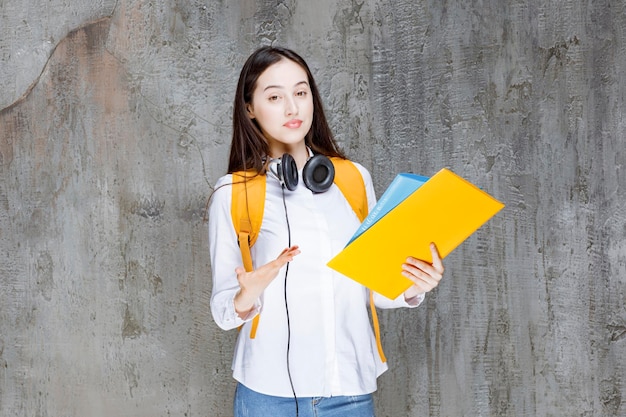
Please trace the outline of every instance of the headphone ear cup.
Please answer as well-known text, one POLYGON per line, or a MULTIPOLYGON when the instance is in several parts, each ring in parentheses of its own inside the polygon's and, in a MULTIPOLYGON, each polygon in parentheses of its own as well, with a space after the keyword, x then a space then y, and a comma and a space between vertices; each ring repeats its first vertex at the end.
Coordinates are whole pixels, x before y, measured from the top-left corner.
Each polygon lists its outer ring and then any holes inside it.
POLYGON ((298 182, 298 173, 297 166, 293 157, 290 154, 286 153, 281 157, 281 160, 278 166, 278 174, 281 180, 285 186, 289 191, 293 191, 297 188, 298 182))
POLYGON ((308 189, 315 193, 322 193, 328 190, 333 184, 335 172, 334 167, 331 160, 324 155, 318 154, 310 158, 305 165, 303 169, 303 181, 308 189))

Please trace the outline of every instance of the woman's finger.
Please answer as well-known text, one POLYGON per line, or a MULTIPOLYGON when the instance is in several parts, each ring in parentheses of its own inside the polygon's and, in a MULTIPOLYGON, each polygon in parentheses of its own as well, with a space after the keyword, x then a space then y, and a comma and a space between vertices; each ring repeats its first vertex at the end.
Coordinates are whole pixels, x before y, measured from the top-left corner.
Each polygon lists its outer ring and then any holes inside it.
POLYGON ((430 245, 430 249, 432 257, 433 263, 432 261, 432 265, 435 269, 437 271, 441 274, 443 274, 444 270, 443 262, 438 250, 438 249, 435 243, 431 243, 430 245))
POLYGON ((284 249, 278 257, 277 259, 272 262, 275 266, 279 268, 286 264, 287 262, 291 262, 296 255, 300 253, 298 246, 292 246, 292 247, 284 249))
POLYGON ((409 267, 410 268, 402 270, 402 274, 409 279, 415 284, 420 285, 424 284, 430 287, 434 287, 438 285, 439 280, 421 270, 415 268, 409 267))
POLYGON ((412 257, 408 257, 403 267, 408 270, 412 273, 417 274, 416 271, 420 271, 438 280, 442 278, 442 273, 438 271, 435 267, 427 262, 412 257))

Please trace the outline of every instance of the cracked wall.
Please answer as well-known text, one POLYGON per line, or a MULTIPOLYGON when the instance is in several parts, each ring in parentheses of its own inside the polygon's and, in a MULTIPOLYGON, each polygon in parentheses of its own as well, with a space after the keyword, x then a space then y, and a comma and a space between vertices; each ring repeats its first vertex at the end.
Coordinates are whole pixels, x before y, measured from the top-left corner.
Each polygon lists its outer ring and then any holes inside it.
POLYGON ((380 313, 390 370, 380 378, 376 396, 378 416, 452 416, 623 415, 626 307, 625 80, 625 5, 619 2, 506 2, 450 4, 419 1, 257 2, 27 1, 6 0, 0 13, 0 415, 77 416, 231 415, 232 389, 230 365, 235 334, 217 330, 209 314, 210 281, 204 209, 212 185, 225 170, 230 136, 231 103, 240 65, 257 45, 272 42, 292 47, 307 58, 323 95, 328 117, 342 148, 372 171, 379 195, 397 172, 408 171, 429 175, 446 165, 507 203, 507 207, 447 258, 447 278, 417 311, 385 311, 380 313))

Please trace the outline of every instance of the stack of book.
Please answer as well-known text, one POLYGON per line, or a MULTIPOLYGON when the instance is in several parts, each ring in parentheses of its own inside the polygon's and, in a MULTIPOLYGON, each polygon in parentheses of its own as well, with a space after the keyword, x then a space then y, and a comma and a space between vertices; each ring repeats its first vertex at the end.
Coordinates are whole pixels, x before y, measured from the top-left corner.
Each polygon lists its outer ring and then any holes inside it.
POLYGON ((413 283, 401 274, 401 266, 409 255, 431 263, 430 242, 435 243, 442 258, 446 256, 505 206, 505 205, 463 178, 445 168, 430 178, 406 173, 397 175, 342 252, 328 262, 328 266, 386 297, 394 299, 408 289, 413 283))

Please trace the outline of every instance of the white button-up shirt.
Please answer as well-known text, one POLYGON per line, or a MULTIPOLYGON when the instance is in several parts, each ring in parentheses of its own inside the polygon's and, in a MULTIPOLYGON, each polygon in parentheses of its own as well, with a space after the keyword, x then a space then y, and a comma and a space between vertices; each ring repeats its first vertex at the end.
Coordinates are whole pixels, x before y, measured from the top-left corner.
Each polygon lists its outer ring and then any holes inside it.
MULTIPOLYGON (((335 184, 326 192, 314 195, 301 181, 295 191, 284 190, 284 205, 281 185, 273 175, 267 175, 266 198, 262 226, 256 242, 251 251, 254 269, 275 259, 289 244, 288 219, 292 245, 298 245, 301 251, 289 265, 287 275, 285 266, 265 290, 252 313, 242 320, 235 311, 233 299, 239 288, 234 270, 242 261, 231 217, 231 175, 226 175, 217 182, 209 210, 209 237, 213 284, 211 311, 217 325, 227 330, 243 325, 236 344, 232 366, 234 378, 252 390, 268 395, 293 397, 287 369, 287 349, 289 332, 289 367, 296 395, 303 397, 367 394, 376 391, 376 378, 387 369, 387 365, 381 361, 367 311, 369 303, 368 290, 357 282, 327 267, 326 263, 342 250, 361 223, 340 190, 335 184), (252 317, 261 314, 255 339, 249 337, 252 317), (289 317, 289 330, 287 323, 287 310, 289 317)), ((375 303, 379 308, 413 307, 422 302, 423 296, 408 305, 402 295, 393 301, 375 293, 375 303)), ((376 202, 370 174, 363 166, 356 164, 364 179, 370 210, 376 202)))

